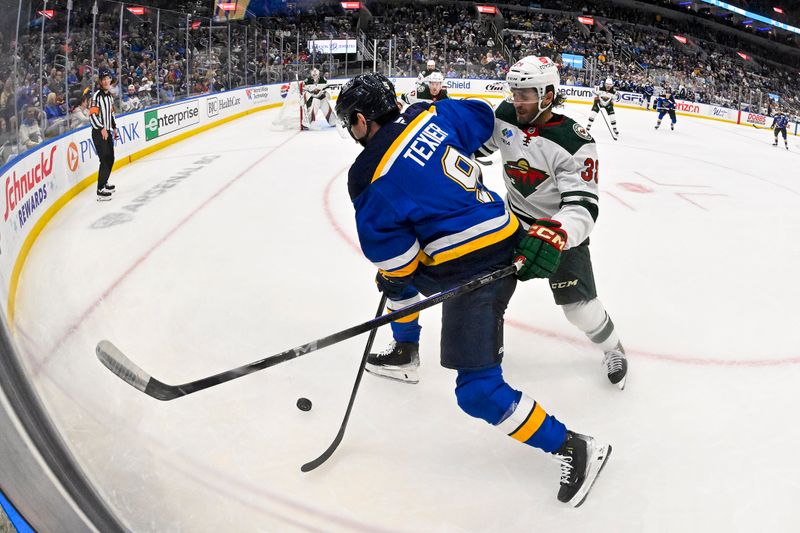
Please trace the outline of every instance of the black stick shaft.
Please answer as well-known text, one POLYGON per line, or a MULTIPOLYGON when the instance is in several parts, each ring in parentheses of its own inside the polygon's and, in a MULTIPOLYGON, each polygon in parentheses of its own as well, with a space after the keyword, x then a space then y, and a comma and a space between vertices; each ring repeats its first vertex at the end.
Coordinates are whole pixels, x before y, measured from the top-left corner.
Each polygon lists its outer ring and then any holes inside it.
MULTIPOLYGON (((353 387, 351 393, 348 405, 342 422, 335 438, 325 451, 317 458, 301 466, 301 471, 308 472, 317 468, 330 458, 342 441, 362 378, 367 360, 372 348, 377 331, 377 327, 370 332, 353 387)), ((383 313, 387 298, 386 294, 383 294, 376 313, 376 317, 380 317, 383 313)))
MULTIPOLYGON (((175 386, 166 384, 149 376, 146 386, 142 388, 143 392, 161 400, 170 400, 200 391, 253 373, 302 356, 343 341, 438 304, 444 301, 478 289, 492 282, 514 274, 518 268, 515 263, 456 287, 439 293, 401 309, 327 336, 248 364, 198 380, 175 386)), ((118 375, 124 373, 109 366, 118 375)))

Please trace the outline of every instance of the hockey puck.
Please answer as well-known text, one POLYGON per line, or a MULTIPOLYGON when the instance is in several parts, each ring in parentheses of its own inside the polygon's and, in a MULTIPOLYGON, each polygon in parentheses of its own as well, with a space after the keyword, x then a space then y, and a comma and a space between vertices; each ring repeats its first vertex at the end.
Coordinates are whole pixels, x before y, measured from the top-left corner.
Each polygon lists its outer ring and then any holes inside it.
POLYGON ((296 404, 298 409, 302 411, 310 411, 312 407, 312 403, 309 399, 302 397, 298 399, 296 404))

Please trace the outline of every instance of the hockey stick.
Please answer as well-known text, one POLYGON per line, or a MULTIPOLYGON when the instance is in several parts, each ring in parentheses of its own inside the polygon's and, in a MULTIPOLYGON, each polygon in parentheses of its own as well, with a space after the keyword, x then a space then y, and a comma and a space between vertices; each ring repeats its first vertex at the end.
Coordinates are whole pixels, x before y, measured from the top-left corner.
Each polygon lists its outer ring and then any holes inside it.
MULTIPOLYGON (((377 329, 371 329, 360 364, 350 397, 346 412, 335 439, 321 455, 315 459, 301 466, 301 472, 309 472, 315 469, 329 459, 342 441, 349 419, 357 392, 359 388, 361 380, 365 370, 365 366, 375 338, 377 329)), ((376 317, 380 317, 383 313, 384 308, 387 298, 386 294, 383 294, 376 313, 376 317)))
POLYGON ((605 116, 605 114, 602 109, 599 114, 600 114, 604 121, 607 127, 609 132, 613 139, 613 140, 617 141, 618 139, 616 135, 613 132, 605 116))
POLYGON ((451 298, 476 290, 490 283, 513 274, 522 266, 520 262, 505 267, 470 281, 464 284, 439 293, 394 312, 284 351, 254 362, 198 380, 179 385, 172 385, 164 383, 151 376, 133 362, 109 340, 101 340, 96 347, 96 355, 107 368, 128 384, 156 399, 167 401, 203 390, 285 362, 348 339, 433 306, 451 298))

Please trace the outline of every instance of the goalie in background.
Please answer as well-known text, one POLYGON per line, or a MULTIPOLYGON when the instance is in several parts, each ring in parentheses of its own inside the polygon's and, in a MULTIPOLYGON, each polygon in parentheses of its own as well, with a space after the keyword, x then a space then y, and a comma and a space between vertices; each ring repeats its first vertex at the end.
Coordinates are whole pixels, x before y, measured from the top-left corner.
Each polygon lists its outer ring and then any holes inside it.
POLYGON ((433 71, 424 81, 425 83, 418 84, 415 90, 403 94, 400 98, 404 103, 409 105, 421 102, 437 102, 449 98, 447 88, 443 87, 444 81, 444 75, 438 71, 433 71))
POLYGON ((335 113, 330 103, 330 94, 328 90, 328 83, 326 79, 320 76, 319 70, 315 68, 310 71, 310 76, 305 80, 303 93, 304 105, 304 109, 302 129, 305 130, 313 128, 316 121, 321 118, 324 118, 328 126, 335 126, 337 121, 335 113))

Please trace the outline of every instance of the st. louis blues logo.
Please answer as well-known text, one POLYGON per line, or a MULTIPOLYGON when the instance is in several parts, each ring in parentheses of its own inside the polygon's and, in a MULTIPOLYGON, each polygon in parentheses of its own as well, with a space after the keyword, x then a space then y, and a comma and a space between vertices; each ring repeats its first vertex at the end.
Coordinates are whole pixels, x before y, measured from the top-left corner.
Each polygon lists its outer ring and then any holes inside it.
POLYGON ((532 168, 526 159, 520 159, 516 161, 508 161, 504 163, 504 169, 506 173, 511 179, 515 188, 525 196, 532 194, 538 187, 542 183, 550 177, 546 172, 535 168, 532 168))

